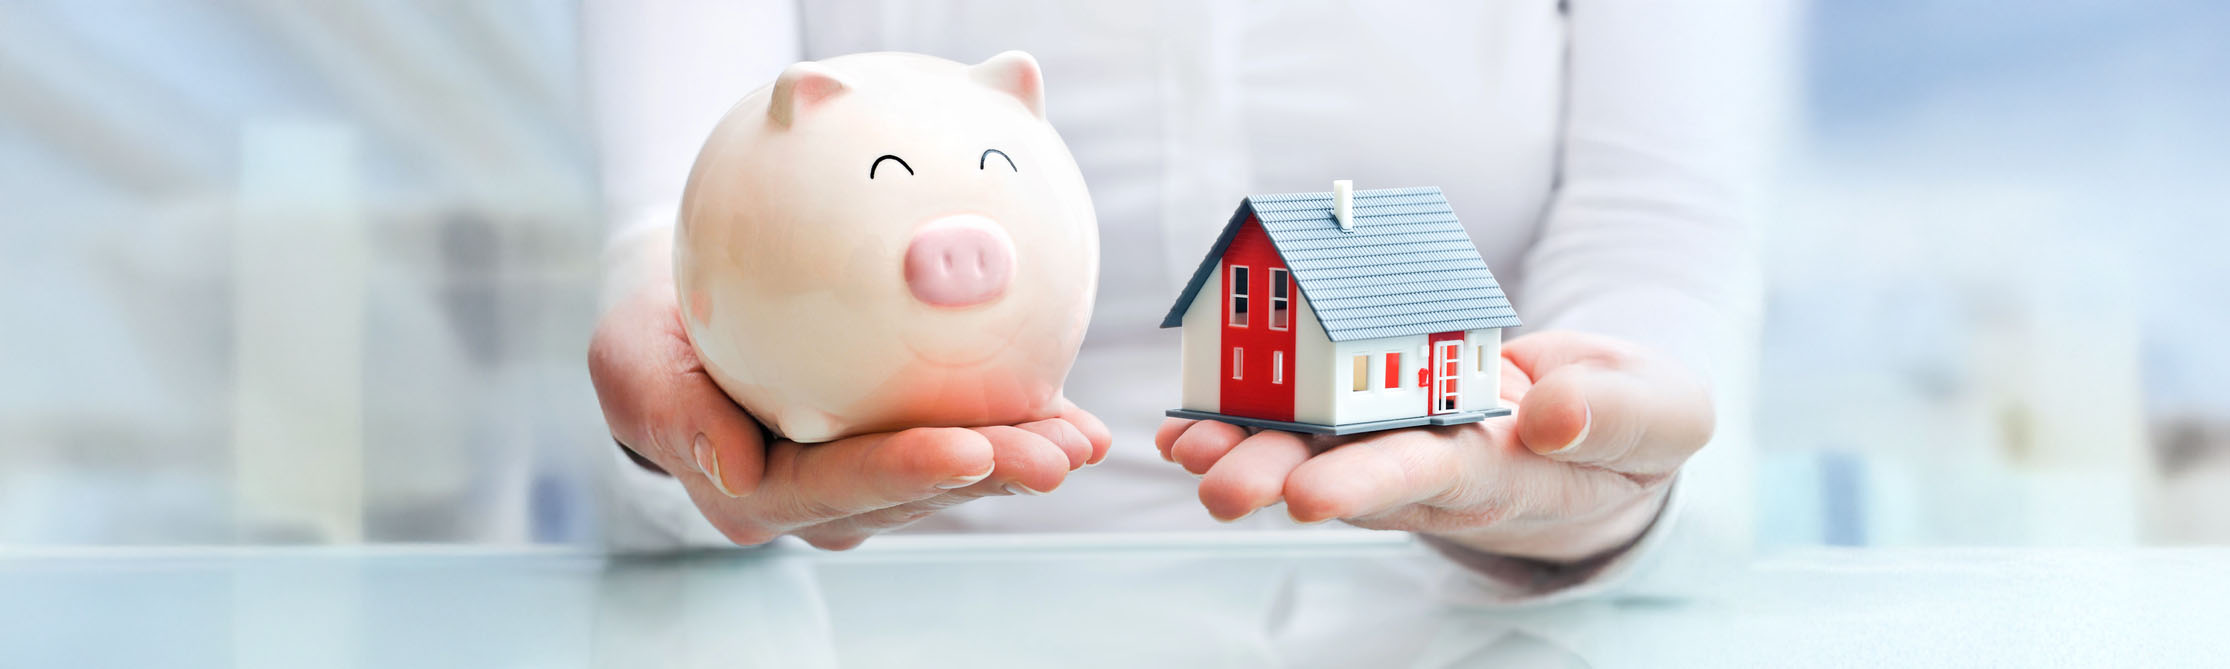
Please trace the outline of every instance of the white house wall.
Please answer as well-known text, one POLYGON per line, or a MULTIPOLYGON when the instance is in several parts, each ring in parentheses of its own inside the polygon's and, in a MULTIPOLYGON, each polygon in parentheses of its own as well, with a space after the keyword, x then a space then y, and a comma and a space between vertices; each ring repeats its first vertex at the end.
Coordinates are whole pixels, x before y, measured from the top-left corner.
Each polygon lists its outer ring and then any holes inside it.
POLYGON ((1219 287, 1223 285, 1220 264, 1210 272, 1201 291, 1191 302, 1181 320, 1182 332, 1180 360, 1182 381, 1181 390, 1181 407, 1189 410, 1220 413, 1222 330, 1219 287))
POLYGON ((1427 408, 1426 389, 1416 385, 1417 371, 1423 367, 1427 335, 1406 336, 1332 343, 1331 359, 1334 369, 1334 424, 1341 424, 1414 417, 1424 414, 1427 408), (1397 352, 1401 354, 1401 388, 1385 388, 1384 353, 1397 352), (1352 358, 1357 355, 1368 355, 1368 390, 1354 392, 1352 358))
POLYGON ((1311 305, 1305 295, 1298 295, 1290 323, 1295 329, 1296 347, 1294 419, 1299 423, 1336 424, 1337 392, 1346 389, 1345 380, 1337 376, 1338 365, 1346 361, 1333 356, 1334 346, 1314 313, 1311 305))
POLYGON ((1464 377, 1461 383, 1460 410, 1485 410, 1499 407, 1499 397, 1501 328, 1489 328, 1466 331, 1463 369, 1464 377))

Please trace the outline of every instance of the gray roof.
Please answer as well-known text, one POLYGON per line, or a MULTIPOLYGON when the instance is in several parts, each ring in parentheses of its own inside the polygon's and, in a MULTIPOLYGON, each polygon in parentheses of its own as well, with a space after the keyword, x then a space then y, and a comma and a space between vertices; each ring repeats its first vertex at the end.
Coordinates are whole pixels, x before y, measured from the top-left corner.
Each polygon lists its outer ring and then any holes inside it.
POLYGON ((1162 322, 1164 328, 1181 326, 1184 313, 1249 215, 1258 216, 1271 242, 1285 261, 1330 339, 1334 342, 1441 332, 1520 326, 1516 312, 1438 187, 1420 187, 1353 191, 1353 232, 1341 232, 1333 217, 1331 192, 1261 195, 1245 198, 1162 322))

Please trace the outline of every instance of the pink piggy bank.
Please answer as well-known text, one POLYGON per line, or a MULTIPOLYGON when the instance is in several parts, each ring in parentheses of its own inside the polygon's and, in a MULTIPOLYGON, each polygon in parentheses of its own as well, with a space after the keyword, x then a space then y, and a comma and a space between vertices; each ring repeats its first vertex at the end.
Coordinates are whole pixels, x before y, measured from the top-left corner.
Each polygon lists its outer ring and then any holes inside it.
POLYGON ((1061 387, 1083 337, 1095 294, 1098 256, 1096 218, 1081 175, 1064 144, 1044 117, 1040 67, 1025 53, 1009 51, 972 66, 912 53, 868 53, 792 65, 772 84, 745 97, 726 114, 701 149, 684 193, 673 262, 684 325, 709 375, 765 426, 790 439, 808 443, 911 427, 1001 425, 1053 418, 1062 406, 1061 387))

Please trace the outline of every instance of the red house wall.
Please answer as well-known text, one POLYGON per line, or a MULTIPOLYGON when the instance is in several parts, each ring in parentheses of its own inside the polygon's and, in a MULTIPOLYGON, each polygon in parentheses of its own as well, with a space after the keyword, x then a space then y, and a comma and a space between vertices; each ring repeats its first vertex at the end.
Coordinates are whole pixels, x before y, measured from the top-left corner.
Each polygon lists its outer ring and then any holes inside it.
POLYGON ((1282 330, 1272 329, 1272 289, 1269 270, 1287 268, 1255 217, 1249 216, 1221 258, 1222 286, 1214 298, 1219 300, 1223 343, 1220 401, 1223 414, 1280 421, 1293 421, 1296 329, 1303 325, 1295 321, 1299 294, 1288 272, 1286 276, 1288 303, 1286 327, 1282 330), (1233 301, 1231 295, 1235 265, 1248 267, 1249 318, 1245 326, 1232 326, 1233 301), (1238 378, 1234 378, 1234 349, 1242 350, 1238 378), (1272 369, 1280 352, 1283 359, 1283 370, 1272 369))

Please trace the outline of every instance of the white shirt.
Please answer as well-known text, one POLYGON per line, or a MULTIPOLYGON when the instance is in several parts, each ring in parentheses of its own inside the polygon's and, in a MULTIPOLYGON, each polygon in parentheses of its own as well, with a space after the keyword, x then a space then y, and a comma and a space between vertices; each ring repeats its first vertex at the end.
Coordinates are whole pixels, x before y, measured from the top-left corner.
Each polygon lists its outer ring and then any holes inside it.
MULTIPOLYGON (((668 234, 685 177, 702 139, 730 104, 795 61, 866 51, 914 51, 971 63, 1008 48, 1030 51, 1045 71, 1047 114, 1075 154, 1098 210, 1103 248, 1101 292, 1083 352, 1070 376, 1068 395, 1111 425, 1117 442, 1106 463, 1074 473, 1052 496, 973 501, 909 528, 923 532, 1223 529, 1197 503, 1195 479, 1155 455, 1151 432, 1178 397, 1176 331, 1157 329, 1160 319, 1239 201, 1249 194, 1325 190, 1334 178, 1354 179, 1358 188, 1441 186, 1530 329, 1564 328, 1602 332, 1666 349, 1711 375, 1719 394, 1720 436, 1684 469, 1672 506, 1651 535, 1678 524, 1718 529, 1706 542, 1738 550, 1748 539, 1747 412, 1758 295, 1751 228, 1756 179, 1773 126, 1783 8, 1777 0, 1593 0, 1455 3, 1190 1, 1084 2, 854 1, 844 2, 590 2, 583 19, 608 205, 615 228, 609 295, 665 265, 631 250, 644 237, 668 234)), ((673 484, 614 458, 616 540, 630 547, 722 541, 673 484)), ((1293 526, 1273 508, 1234 525, 1265 529, 1293 526)))

